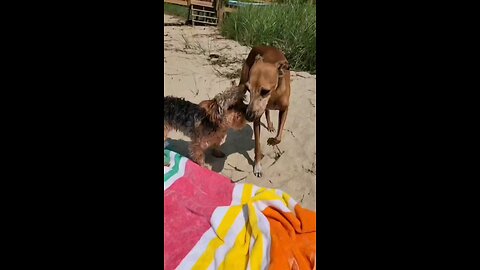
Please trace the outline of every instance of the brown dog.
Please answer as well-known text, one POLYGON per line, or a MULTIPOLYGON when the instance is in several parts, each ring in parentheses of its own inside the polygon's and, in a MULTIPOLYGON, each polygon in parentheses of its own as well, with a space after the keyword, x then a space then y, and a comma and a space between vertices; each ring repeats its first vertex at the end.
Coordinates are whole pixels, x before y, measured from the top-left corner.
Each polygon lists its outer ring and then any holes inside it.
POLYGON ((282 138, 283 130, 286 120, 288 111, 290 94, 290 67, 288 62, 283 53, 278 49, 274 47, 265 46, 253 47, 243 66, 240 81, 240 85, 244 84, 250 93, 250 101, 246 111, 246 120, 254 122, 255 150, 254 174, 258 177, 262 177, 262 169, 259 161, 263 158, 260 142, 260 119, 264 112, 266 117, 269 132, 274 132, 275 130, 271 121, 269 111, 272 110, 279 110, 279 119, 277 135, 275 138, 269 138, 266 142, 270 145, 275 145, 280 143, 282 138))

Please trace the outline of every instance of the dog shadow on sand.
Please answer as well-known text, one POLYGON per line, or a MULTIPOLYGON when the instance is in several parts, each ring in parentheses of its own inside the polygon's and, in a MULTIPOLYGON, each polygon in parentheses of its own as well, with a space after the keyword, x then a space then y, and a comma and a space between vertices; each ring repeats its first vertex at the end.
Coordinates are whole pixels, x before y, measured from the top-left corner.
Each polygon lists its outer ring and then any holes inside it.
MULTIPOLYGON (((224 169, 226 160, 229 155, 235 153, 241 153, 247 160, 250 165, 253 166, 254 162, 250 156, 248 155, 247 151, 254 149, 255 145, 253 137, 253 131, 252 126, 248 125, 240 131, 229 130, 227 133, 227 137, 226 142, 219 148, 225 155, 225 157, 221 158, 214 157, 211 153, 211 149, 206 151, 206 155, 205 162, 211 166, 213 171, 220 172, 224 169)), ((185 157, 189 157, 189 151, 188 149, 190 141, 170 139, 168 141, 169 144, 166 148, 174 151, 185 157)), ((236 164, 231 164, 234 166, 236 164)))

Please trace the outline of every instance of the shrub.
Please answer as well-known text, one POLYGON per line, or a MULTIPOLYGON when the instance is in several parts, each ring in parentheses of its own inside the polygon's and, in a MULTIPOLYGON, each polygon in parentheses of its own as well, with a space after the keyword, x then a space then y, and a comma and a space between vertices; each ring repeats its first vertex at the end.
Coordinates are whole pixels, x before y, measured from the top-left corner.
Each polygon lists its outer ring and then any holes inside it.
POLYGON ((293 69, 305 71, 315 74, 316 70, 316 13, 315 6, 311 4, 305 3, 305 0, 290 0, 283 3, 260 7, 250 6, 239 8, 238 11, 230 14, 226 17, 221 28, 222 35, 228 38, 236 40, 243 45, 251 46, 266 45, 274 46, 284 51, 287 58, 293 69))

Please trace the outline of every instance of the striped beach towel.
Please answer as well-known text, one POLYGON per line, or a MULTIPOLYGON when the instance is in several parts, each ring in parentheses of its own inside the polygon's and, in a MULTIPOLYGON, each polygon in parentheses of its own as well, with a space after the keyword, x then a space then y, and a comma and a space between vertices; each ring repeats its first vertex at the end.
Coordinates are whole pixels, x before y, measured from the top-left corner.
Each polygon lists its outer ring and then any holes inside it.
POLYGON ((287 194, 279 190, 259 187, 251 184, 234 184, 226 177, 201 167, 179 154, 169 150, 164 150, 165 157, 169 162, 169 167, 164 166, 164 269, 223 269, 227 270, 246 269, 315 269, 316 259, 316 213, 303 208, 287 194))

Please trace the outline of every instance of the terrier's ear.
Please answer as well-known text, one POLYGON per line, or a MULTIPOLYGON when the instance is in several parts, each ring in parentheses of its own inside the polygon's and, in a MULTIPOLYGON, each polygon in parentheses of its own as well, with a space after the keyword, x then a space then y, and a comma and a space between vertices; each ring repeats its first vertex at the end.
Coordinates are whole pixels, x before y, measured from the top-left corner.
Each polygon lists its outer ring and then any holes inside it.
POLYGON ((255 63, 259 62, 263 62, 263 58, 259 53, 255 58, 255 63))
POLYGON ((278 70, 279 76, 279 77, 283 77, 285 73, 285 71, 290 70, 290 66, 287 60, 283 60, 276 62, 276 64, 275 64, 278 70))

